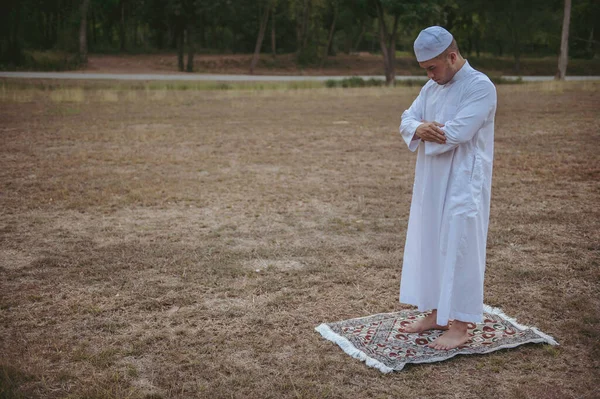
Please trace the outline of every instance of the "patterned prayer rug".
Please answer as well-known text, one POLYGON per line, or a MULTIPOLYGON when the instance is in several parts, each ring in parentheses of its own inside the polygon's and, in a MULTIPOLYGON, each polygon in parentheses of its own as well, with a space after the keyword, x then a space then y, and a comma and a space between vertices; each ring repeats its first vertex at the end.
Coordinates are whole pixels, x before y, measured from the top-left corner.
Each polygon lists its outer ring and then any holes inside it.
POLYGON ((405 326, 427 315, 416 310, 405 310, 398 312, 380 314, 337 322, 322 324, 315 328, 323 337, 337 344, 350 356, 366 362, 367 366, 374 367, 385 373, 402 370, 407 363, 429 363, 445 360, 460 354, 480 354, 492 352, 500 349, 511 348, 528 343, 545 343, 558 346, 557 340, 533 327, 528 327, 517 323, 515 319, 508 317, 499 309, 485 305, 483 323, 469 325, 470 340, 463 345, 451 350, 436 350, 426 346, 444 332, 439 330, 433 330, 420 333, 407 333, 403 330, 405 326))

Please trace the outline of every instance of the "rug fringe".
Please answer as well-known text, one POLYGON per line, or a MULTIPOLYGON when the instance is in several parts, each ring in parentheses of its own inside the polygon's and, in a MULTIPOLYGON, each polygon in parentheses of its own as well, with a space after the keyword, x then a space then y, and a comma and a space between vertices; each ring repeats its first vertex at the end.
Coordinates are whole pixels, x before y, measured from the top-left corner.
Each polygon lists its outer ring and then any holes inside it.
POLYGON ((513 318, 507 315, 499 308, 495 308, 488 305, 484 304, 484 312, 485 312, 497 315, 501 317, 505 320, 509 322, 513 325, 520 330, 525 330, 530 329, 539 336, 547 343, 554 346, 558 346, 559 344, 553 337, 549 335, 542 332, 535 327, 526 326, 519 323, 513 318))
POLYGON ((559 343, 551 336, 541 331, 534 327, 531 327, 532 331, 536 333, 539 336, 545 339, 548 344, 555 346, 559 346, 559 343))
POLYGON ((367 366, 375 368, 379 370, 383 373, 390 373, 394 370, 381 362, 368 356, 363 352, 358 349, 347 339, 334 332, 330 327, 323 323, 316 327, 315 330, 321 334, 326 339, 338 345, 344 352, 352 357, 365 362, 367 366))

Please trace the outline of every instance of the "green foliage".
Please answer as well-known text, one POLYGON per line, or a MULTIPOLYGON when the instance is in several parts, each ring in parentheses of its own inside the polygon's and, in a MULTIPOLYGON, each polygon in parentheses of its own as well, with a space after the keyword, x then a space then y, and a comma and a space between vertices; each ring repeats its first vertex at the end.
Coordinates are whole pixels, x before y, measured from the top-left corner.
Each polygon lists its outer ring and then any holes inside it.
POLYGON ((80 60, 77 54, 60 51, 24 51, 24 59, 23 68, 25 69, 45 71, 61 71, 77 69, 80 65, 80 60))
MULTIPOLYGON (((375 78, 364 79, 360 77, 352 77, 339 80, 329 79, 325 81, 325 87, 330 88, 349 88, 372 87, 380 87, 385 85, 385 81, 381 79, 375 78)), ((401 80, 396 80, 395 84, 396 86, 413 87, 413 86, 420 87, 424 85, 424 81, 420 79, 405 79, 401 80)))
POLYGON ((339 80, 329 79, 325 82, 326 88, 334 88, 338 87, 345 88, 370 87, 376 87, 384 85, 384 81, 375 78, 371 78, 366 80, 360 77, 351 77, 339 80))
POLYGON ((489 76, 490 80, 495 84, 497 85, 504 84, 521 84, 525 83, 521 77, 519 77, 515 79, 508 79, 503 77, 497 76, 489 76))
MULTIPOLYGON (((533 0, 525 2, 511 0, 490 2, 485 0, 192 0, 91 0, 88 16, 87 40, 89 52, 143 52, 175 50, 183 32, 190 28, 194 30, 188 44, 200 53, 253 53, 264 7, 270 7, 269 20, 262 48, 264 52, 271 52, 271 32, 275 40, 276 52, 295 53, 300 66, 318 65, 322 62, 331 27, 334 33, 330 53, 362 51, 379 51, 379 23, 375 5, 381 5, 388 31, 398 16, 398 27, 395 43, 397 50, 412 52, 412 41, 423 27, 434 24, 446 27, 453 33, 465 55, 491 53, 497 56, 511 55, 517 64, 522 56, 541 55, 556 56, 559 48, 563 0, 533 0)), ((60 70, 77 67, 70 57, 30 54, 39 51, 54 51, 72 55, 78 51, 81 0, 5 0, 6 5, 0 15, 0 64, 5 68, 38 68, 46 70, 60 70)), ((594 58, 600 53, 599 26, 600 2, 593 0, 580 0, 573 3, 571 26, 570 57, 594 58)))
POLYGON ((600 40, 597 38, 600 31, 600 2, 596 0, 579 0, 572 3, 572 12, 570 30, 570 55, 573 56, 591 59, 598 55, 600 48, 600 40))
POLYGON ((349 77, 351 78, 347 78, 340 81, 341 83, 341 87, 347 88, 348 87, 364 87, 366 83, 365 80, 359 77, 349 77))
POLYGON ((298 51, 297 58, 297 62, 299 66, 304 67, 311 66, 315 66, 320 60, 321 55, 317 46, 312 44, 298 51))
POLYGON ((81 65, 79 57, 77 54, 63 51, 43 51, 23 50, 17 63, 6 61, 4 63, 0 62, 0 70, 13 69, 43 71, 62 71, 78 69, 81 65))
POLYGON ((366 86, 376 86, 374 87, 382 86, 384 85, 384 81, 379 79, 373 78, 371 78, 365 81, 366 86))

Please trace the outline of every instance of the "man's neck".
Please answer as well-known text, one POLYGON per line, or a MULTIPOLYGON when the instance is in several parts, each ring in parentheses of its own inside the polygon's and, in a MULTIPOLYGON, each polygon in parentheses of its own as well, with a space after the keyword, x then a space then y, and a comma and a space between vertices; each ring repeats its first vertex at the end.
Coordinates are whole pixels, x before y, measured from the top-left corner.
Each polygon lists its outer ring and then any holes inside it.
POLYGON ((465 59, 461 57, 456 63, 455 66, 456 70, 455 68, 454 74, 455 74, 462 69, 461 68, 465 65, 466 61, 465 59))
POLYGON ((461 57, 461 58, 457 60, 453 67, 454 71, 452 77, 448 83, 454 82, 456 74, 463 68, 466 63, 466 61, 465 59, 461 57))

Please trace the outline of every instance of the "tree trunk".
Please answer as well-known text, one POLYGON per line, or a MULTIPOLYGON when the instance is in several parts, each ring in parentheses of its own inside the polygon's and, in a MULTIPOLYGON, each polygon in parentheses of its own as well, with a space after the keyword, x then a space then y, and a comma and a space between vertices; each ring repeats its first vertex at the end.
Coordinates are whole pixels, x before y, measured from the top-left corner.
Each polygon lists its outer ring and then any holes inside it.
POLYGON ((51 42, 52 38, 52 34, 51 25, 52 22, 51 18, 52 14, 50 13, 43 13, 44 39, 44 46, 47 48, 51 42))
POLYGON ((126 47, 126 34, 125 13, 125 1, 121 0, 121 16, 119 28, 120 44, 120 51, 124 51, 126 47))
POLYGON ((588 42, 586 45, 586 52, 591 55, 593 55, 593 51, 594 35, 594 27, 592 26, 591 28, 589 37, 588 42))
POLYGON ((560 55, 558 62, 558 69, 557 73, 555 77, 556 80, 564 80, 566 75, 567 66, 568 60, 568 47, 569 31, 571 8, 571 0, 565 0, 564 5, 564 14, 562 30, 560 55))
POLYGON ((94 51, 93 48, 97 43, 97 39, 96 20, 95 14, 96 13, 92 12, 91 17, 91 35, 92 51, 94 51))
POLYGON ((274 59, 276 56, 276 28, 275 21, 276 23, 275 12, 275 8, 274 6, 271 12, 271 27, 272 25, 271 34, 271 45, 272 55, 274 59))
POLYGON ((352 51, 358 52, 360 50, 358 50, 362 41, 363 37, 365 33, 365 27, 364 22, 365 21, 361 22, 361 31, 356 42, 352 51))
POLYGON ((296 29, 297 49, 297 54, 302 54, 305 48, 306 44, 306 35, 308 20, 308 3, 312 0, 302 0, 302 10, 299 14, 296 19, 296 29))
POLYGON ((265 10, 261 18, 260 23, 259 31, 256 43, 254 54, 251 62, 250 69, 250 74, 253 74, 260 55, 260 51, 268 22, 268 20, 270 9, 270 5, 266 5, 265 10))
POLYGON ((388 73, 390 77, 391 85, 395 84, 395 73, 396 57, 395 59, 396 53, 396 36, 398 25, 399 15, 395 15, 394 23, 392 32, 389 38, 388 56, 389 58, 388 64, 389 66, 389 73, 388 73))
POLYGON ((55 43, 58 41, 59 35, 61 31, 61 15, 60 11, 57 11, 56 14, 55 35, 53 41, 55 43))
POLYGON ((48 18, 47 13, 41 11, 38 15, 39 22, 38 23, 41 28, 40 30, 43 34, 43 38, 42 42, 45 49, 47 47, 49 42, 48 37, 48 18))
POLYGON ((87 17, 90 1, 91 0, 82 0, 80 11, 81 11, 81 18, 79 34, 79 58, 81 63, 85 65, 87 64, 88 49, 87 48, 87 17))
POLYGON ((517 75, 521 75, 521 68, 520 61, 521 53, 520 42, 519 38, 515 35, 514 34, 513 47, 513 54, 515 63, 514 68, 517 75))
POLYGON ((193 23, 190 23, 187 29, 186 42, 187 42, 188 54, 186 69, 186 72, 193 72, 194 68, 194 64, 195 42, 195 28, 193 23))
POLYGON ((337 6, 334 6, 334 10, 333 19, 328 37, 328 38, 324 51, 320 67, 322 68, 330 52, 330 49, 335 31, 335 27, 337 18, 337 6))
POLYGON ((200 31, 198 37, 198 42, 201 49, 208 48, 207 44, 205 27, 206 21, 204 14, 205 13, 202 13, 200 21, 200 31))
POLYGON ((9 60, 16 65, 20 65, 22 61, 22 46, 21 42, 22 34, 20 26, 21 18, 21 6, 16 4, 14 19, 10 22, 8 44, 7 55, 9 60))
POLYGON ((55 37, 55 31, 56 27, 54 23, 55 16, 54 13, 49 13, 48 22, 48 38, 49 42, 47 43, 54 43, 55 37))
POLYGON ((54 18, 54 13, 50 12, 48 16, 48 37, 49 43, 53 43, 54 42, 55 32, 54 34, 55 29, 54 18))
POLYGON ((302 25, 301 18, 296 17, 296 51, 299 55, 302 51, 302 25))
POLYGON ((512 29, 513 49, 513 53, 515 64, 514 66, 515 72, 518 76, 521 73, 520 62, 521 51, 519 34, 516 29, 513 25, 512 29))
POLYGON ((220 48, 219 46, 217 30, 217 27, 215 23, 214 22, 211 26, 211 44, 210 48, 215 49, 220 48))
POLYGON ((309 20, 311 11, 311 7, 312 3, 311 0, 305 0, 304 5, 304 12, 302 30, 302 34, 303 38, 302 47, 303 50, 306 49, 307 44, 308 40, 309 20))
POLYGON ((393 76, 391 72, 390 60, 390 56, 387 45, 386 40, 388 35, 387 28, 385 24, 384 13, 381 4, 377 0, 376 5, 379 23, 379 37, 380 45, 384 61, 384 66, 386 81, 386 85, 393 85, 393 76))
POLYGON ((183 27, 179 27, 176 36, 178 55, 178 70, 182 72, 184 71, 184 31, 183 27))

